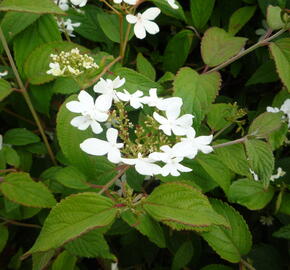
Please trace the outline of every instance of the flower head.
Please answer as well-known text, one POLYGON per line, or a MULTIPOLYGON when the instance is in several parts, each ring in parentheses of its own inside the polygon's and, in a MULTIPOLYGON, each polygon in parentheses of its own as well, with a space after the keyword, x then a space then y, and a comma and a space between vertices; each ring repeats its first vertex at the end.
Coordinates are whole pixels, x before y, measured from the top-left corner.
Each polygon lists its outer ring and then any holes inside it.
POLYGON ((124 93, 118 92, 117 93, 117 97, 121 100, 126 102, 130 102, 130 105, 134 108, 136 109, 141 108, 143 107, 142 100, 143 102, 142 95, 143 97, 143 92, 139 90, 138 89, 135 93, 131 94, 126 90, 124 88, 124 93))
POLYGON ((67 20, 62 19, 62 20, 57 21, 59 28, 60 31, 62 32, 66 31, 67 32, 69 36, 74 37, 76 36, 73 34, 74 28, 78 27, 82 24, 79 22, 77 22, 73 23, 71 19, 65 19, 67 20), (64 26, 65 30, 63 28, 64 26))
POLYGON ((126 16, 127 21, 131 24, 135 24, 134 28, 134 32, 137 38, 142 39, 146 38, 146 31, 150 34, 154 35, 155 34, 159 32, 159 28, 157 24, 152 21, 160 14, 161 10, 158 8, 154 7, 147 9, 143 14, 139 13, 135 16, 130 14, 126 16))
POLYGON ((107 141, 102 140, 95 138, 91 138, 87 139, 82 143, 80 145, 81 149, 85 152, 92 155, 100 156, 107 155, 108 160, 113 163, 119 163, 121 160, 121 154, 119 149, 123 148, 123 143, 119 143, 117 142, 118 134, 118 130, 117 130, 113 128, 109 128, 106 133, 106 135, 107 141))

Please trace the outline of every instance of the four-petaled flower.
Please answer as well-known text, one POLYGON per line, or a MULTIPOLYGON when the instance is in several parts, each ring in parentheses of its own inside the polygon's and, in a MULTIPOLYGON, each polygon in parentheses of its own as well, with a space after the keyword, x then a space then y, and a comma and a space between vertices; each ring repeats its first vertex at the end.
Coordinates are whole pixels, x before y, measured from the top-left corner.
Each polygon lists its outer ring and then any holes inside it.
POLYGON ((135 15, 130 14, 126 16, 126 20, 131 24, 135 24, 134 28, 134 32, 137 38, 142 39, 146 38, 146 31, 150 34, 154 35, 155 34, 159 32, 159 27, 153 20, 159 15, 161 11, 159 8, 154 7, 148 9, 143 13, 138 13, 135 17, 135 15))
POLYGON ((118 130, 117 130, 113 128, 109 128, 106 133, 106 135, 107 141, 98 139, 96 138, 91 138, 87 139, 82 143, 80 144, 80 148, 85 152, 89 154, 98 156, 107 155, 108 160, 113 163, 119 163, 121 160, 121 154, 119 149, 123 148, 123 143, 119 143, 117 142, 118 136, 118 130))
POLYGON ((124 93, 118 92, 117 93, 117 97, 121 100, 126 102, 130 102, 130 105, 134 108, 136 109, 141 108, 143 107, 142 100, 143 102, 142 95, 143 97, 143 92, 139 90, 138 89, 135 93, 131 94, 126 90, 124 88, 124 93))

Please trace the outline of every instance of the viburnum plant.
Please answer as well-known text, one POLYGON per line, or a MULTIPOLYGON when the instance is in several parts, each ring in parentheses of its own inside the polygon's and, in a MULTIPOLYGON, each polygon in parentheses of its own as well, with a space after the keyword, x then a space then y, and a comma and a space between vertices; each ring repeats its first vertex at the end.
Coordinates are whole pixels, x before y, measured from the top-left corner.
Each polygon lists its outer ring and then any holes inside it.
POLYGON ((289 261, 290 169, 289 144, 290 112, 290 16, 290 2, 286 0, 187 0, 3 0, 0 4, 1 19, 0 26, 1 53, 0 86, 0 269, 66 270, 83 269, 120 269, 273 270, 287 269, 289 261))

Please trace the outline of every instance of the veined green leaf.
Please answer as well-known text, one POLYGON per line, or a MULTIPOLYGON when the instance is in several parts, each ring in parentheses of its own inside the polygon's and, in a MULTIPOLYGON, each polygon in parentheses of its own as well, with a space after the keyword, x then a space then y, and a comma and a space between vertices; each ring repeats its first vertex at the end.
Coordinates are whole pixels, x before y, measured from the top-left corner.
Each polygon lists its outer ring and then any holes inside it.
POLYGON ((156 72, 155 69, 149 61, 144 57, 142 53, 138 53, 137 58, 137 71, 146 76, 150 79, 154 81, 155 81, 156 76, 156 72))
POLYGON ((281 16, 282 12, 282 10, 279 6, 275 6, 269 5, 267 9, 267 23, 272 30, 277 30, 283 28, 285 24, 282 20, 281 16))
POLYGON ((64 251, 58 255, 56 259, 53 263, 51 269, 52 270, 64 270, 62 269, 70 270, 74 270, 77 261, 77 257, 73 256, 68 252, 66 251, 64 251))
POLYGON ((24 128, 15 128, 9 130, 4 134, 3 141, 8 144, 20 146, 29 144, 36 143, 40 141, 40 138, 32 132, 24 128))
POLYGON ((193 23, 194 27, 195 27, 199 30, 201 30, 206 24, 210 17, 213 10, 214 4, 215 4, 215 0, 190 0, 190 4, 191 16, 193 23))
POLYGON ((168 2, 163 0, 151 0, 157 7, 161 9, 162 13, 166 14, 168 16, 175 18, 179 20, 182 20, 186 22, 186 18, 182 7, 177 0, 174 1, 177 6, 178 4, 178 9, 174 9, 170 6, 168 2))
POLYGON ((12 86, 11 88, 10 83, 3 79, 0 79, 0 102, 4 99, 10 94, 12 93, 12 86))

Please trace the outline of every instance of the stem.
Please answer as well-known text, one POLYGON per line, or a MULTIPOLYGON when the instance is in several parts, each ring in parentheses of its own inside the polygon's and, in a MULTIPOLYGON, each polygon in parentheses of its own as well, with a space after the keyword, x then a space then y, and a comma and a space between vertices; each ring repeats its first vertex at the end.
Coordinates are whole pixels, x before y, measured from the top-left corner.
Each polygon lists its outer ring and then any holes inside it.
POLYGON ((225 67, 234 62, 242 57, 258 48, 266 45, 272 40, 276 38, 288 30, 287 28, 283 28, 273 35, 258 42, 252 46, 247 49, 242 51, 238 54, 225 62, 217 66, 206 72, 204 73, 207 74, 220 70, 225 67))
POLYGON ((29 108, 37 126, 48 151, 48 153, 54 165, 56 165, 57 164, 53 153, 50 146, 39 118, 34 108, 30 98, 26 89, 21 79, 15 64, 9 48, 1 27, 0 28, 0 38, 3 45, 3 47, 7 55, 15 76, 20 89, 22 90, 22 94, 29 108))
POLYGON ((4 220, 5 222, 3 223, 15 225, 23 227, 35 228, 39 228, 38 229, 42 227, 40 226, 35 224, 31 224, 19 222, 18 221, 10 220, 0 217, 0 219, 4 220))
POLYGON ((119 25, 120 31, 119 29, 120 33, 120 53, 119 53, 121 57, 123 49, 123 16, 121 15, 119 15, 119 25))
POLYGON ((130 167, 130 165, 121 165, 123 166, 119 169, 119 173, 110 181, 97 193, 100 194, 101 194, 107 190, 122 176, 130 167))
POLYGON ((216 145, 211 146, 214 148, 219 148, 228 146, 236 144, 243 143, 247 140, 247 136, 236 140, 224 143, 216 145))
POLYGON ((11 115, 24 121, 30 124, 35 126, 36 125, 35 122, 31 121, 32 120, 27 119, 24 117, 8 109, 4 108, 3 111, 11 115))
POLYGON ((120 57, 121 55, 122 59, 124 59, 127 45, 128 41, 131 28, 131 23, 130 25, 129 23, 127 28, 124 42, 122 46, 123 47, 120 57))
POLYGON ((114 11, 117 15, 122 16, 122 14, 111 5, 105 0, 99 0, 108 6, 112 11, 114 11))
POLYGON ((216 133, 213 137, 213 139, 215 139, 220 135, 228 128, 233 124, 231 123, 227 125, 216 133))
POLYGON ((9 169, 6 169, 0 170, 1 175, 3 173, 13 172, 17 172, 17 170, 13 168, 9 169))
POLYGON ((255 268, 246 261, 242 259, 241 258, 241 263, 247 268, 250 270, 257 270, 255 268))

